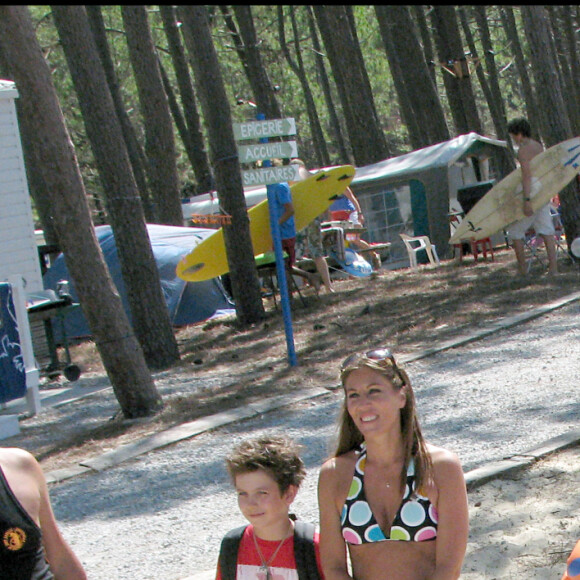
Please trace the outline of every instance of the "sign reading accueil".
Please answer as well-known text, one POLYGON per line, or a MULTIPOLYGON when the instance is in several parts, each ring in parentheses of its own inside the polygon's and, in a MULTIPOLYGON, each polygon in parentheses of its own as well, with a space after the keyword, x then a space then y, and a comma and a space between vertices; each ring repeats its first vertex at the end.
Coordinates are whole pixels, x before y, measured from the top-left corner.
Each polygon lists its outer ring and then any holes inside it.
POLYGON ((271 143, 273 142, 247 145, 238 145, 238 152, 240 163, 249 163, 261 160, 278 158, 282 159, 297 158, 297 146, 296 141, 287 141, 285 142, 271 143))

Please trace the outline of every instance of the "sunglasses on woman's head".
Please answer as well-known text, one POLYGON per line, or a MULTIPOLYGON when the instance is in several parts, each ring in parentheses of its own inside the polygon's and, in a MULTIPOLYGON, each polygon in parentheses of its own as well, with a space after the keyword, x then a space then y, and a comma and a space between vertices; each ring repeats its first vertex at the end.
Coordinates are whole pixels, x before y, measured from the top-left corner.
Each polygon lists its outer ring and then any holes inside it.
POLYGON ((352 365, 361 358, 365 358, 371 360, 380 364, 388 361, 389 366, 393 366, 397 370, 397 364, 390 350, 386 348, 380 348, 378 349, 374 349, 364 353, 355 353, 346 358, 341 365, 341 371, 352 365))

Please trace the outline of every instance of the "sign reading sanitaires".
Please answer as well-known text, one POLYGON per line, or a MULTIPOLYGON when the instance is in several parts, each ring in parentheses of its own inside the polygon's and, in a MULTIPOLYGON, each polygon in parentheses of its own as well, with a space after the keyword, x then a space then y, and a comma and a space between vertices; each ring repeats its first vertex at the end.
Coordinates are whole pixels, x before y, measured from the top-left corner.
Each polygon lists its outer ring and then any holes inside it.
POLYGON ((300 179, 299 169, 299 165, 285 165, 287 166, 271 167, 242 171, 243 186, 265 185, 284 182, 297 181, 300 179))

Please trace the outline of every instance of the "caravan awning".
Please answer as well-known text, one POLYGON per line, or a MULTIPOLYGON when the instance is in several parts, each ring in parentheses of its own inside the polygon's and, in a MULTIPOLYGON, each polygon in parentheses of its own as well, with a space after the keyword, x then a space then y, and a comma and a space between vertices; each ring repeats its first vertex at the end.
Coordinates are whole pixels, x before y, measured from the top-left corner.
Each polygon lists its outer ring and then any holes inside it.
POLYGON ((486 150, 492 147, 507 147, 506 141, 489 138, 472 133, 459 136, 449 141, 437 144, 373 164, 356 169, 355 177, 353 180, 352 185, 377 179, 390 178, 401 178, 431 169, 450 166, 463 157, 474 155, 480 157, 489 157, 492 153, 486 154, 486 150))
MULTIPOLYGON (((352 185, 385 178, 403 178, 427 170, 450 166, 463 157, 473 155, 483 158, 492 156, 490 148, 499 147, 507 148, 507 142, 490 138, 471 132, 448 141, 434 145, 363 167, 357 168, 352 185)), ((219 206, 216 193, 211 194, 204 194, 182 202, 183 217, 186 221, 192 214, 210 214, 219 212, 219 206)), ((248 208, 266 199, 266 186, 257 186, 244 189, 246 204, 248 208)), ((329 169, 336 166, 322 168, 329 169)), ((313 168, 312 173, 318 171, 313 168)))

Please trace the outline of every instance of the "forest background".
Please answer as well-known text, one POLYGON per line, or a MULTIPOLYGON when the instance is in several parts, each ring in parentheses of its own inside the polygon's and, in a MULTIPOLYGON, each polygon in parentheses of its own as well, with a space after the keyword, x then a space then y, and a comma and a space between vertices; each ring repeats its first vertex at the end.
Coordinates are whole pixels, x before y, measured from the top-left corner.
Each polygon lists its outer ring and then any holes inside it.
MULTIPOLYGON (((224 230, 238 320, 242 326, 262 320, 264 311, 252 252, 238 159, 230 124, 255 118, 257 111, 269 118, 293 117, 296 121, 299 154, 311 168, 347 163, 363 166, 472 131, 508 141, 507 120, 518 115, 530 118, 536 137, 548 147, 580 133, 580 77, 578 53, 580 10, 579 6, 371 6, 293 6, 276 5, 137 6, 0 6, 0 76, 14 80, 19 91, 18 110, 29 184, 39 222, 48 241, 62 247, 90 327, 125 417, 155 414, 162 405, 149 371, 170 366, 179 359, 179 350, 166 312, 144 223, 182 224, 181 199, 215 189, 223 211, 232 216, 232 224, 224 230), (94 236, 92 224, 110 223, 114 230, 131 307, 132 324, 124 314, 94 236)), ((573 240, 580 232, 580 195, 572 185, 560 195, 566 239, 573 240)), ((514 167, 511 155, 505 159, 505 173, 514 167)))

